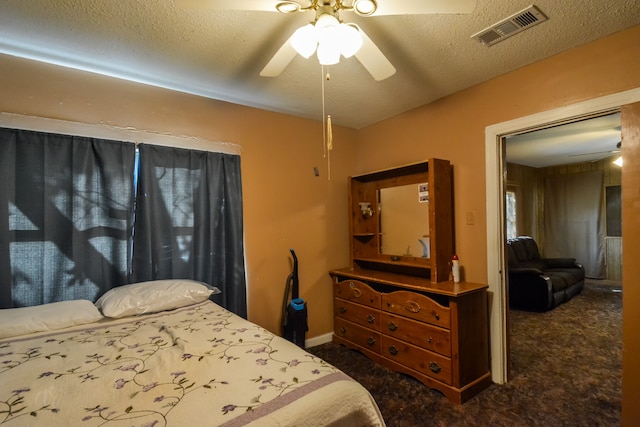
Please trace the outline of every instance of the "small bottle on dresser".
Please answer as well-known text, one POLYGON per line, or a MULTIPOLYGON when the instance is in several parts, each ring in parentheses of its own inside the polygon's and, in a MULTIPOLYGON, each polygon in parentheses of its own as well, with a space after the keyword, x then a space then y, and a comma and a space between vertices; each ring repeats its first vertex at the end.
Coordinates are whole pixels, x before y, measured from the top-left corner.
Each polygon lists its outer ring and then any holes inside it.
POLYGON ((460 282, 460 268, 458 256, 454 254, 452 258, 452 271, 453 281, 456 283, 460 282))

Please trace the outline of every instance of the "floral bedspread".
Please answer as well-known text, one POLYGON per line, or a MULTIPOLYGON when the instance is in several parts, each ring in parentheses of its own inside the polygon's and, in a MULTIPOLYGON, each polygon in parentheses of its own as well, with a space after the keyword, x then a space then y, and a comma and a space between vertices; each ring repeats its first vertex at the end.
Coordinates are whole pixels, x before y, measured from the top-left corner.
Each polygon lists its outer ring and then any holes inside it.
POLYGON ((191 307, 139 317, 105 321, 51 332, 0 340, 0 424, 10 426, 133 426, 156 427, 164 426, 271 425, 384 425, 374 401, 365 389, 332 366, 292 344, 208 301, 191 307))

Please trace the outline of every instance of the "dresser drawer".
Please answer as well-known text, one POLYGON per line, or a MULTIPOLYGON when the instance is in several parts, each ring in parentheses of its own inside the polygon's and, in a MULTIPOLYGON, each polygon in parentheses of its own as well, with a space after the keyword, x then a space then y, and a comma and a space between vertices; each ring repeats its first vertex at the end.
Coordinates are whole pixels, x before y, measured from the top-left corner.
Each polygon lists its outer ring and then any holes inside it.
POLYGON ((350 279, 334 283, 334 296, 346 300, 354 302, 378 309, 380 308, 381 298, 381 294, 362 282, 350 279))
POLYGON ((380 353, 381 345, 380 333, 348 321, 338 317, 334 318, 334 333, 338 336, 377 353, 380 353))
POLYGON ((381 332, 395 338, 411 343, 415 345, 438 353, 448 357, 451 356, 450 330, 437 327, 388 313, 382 311, 381 322, 381 332))
POLYGON ((380 331, 380 310, 347 301, 335 297, 334 302, 334 315, 364 326, 370 328, 380 331))
POLYGON ((448 384, 452 384, 452 370, 451 359, 445 357, 436 353, 420 348, 402 341, 383 335, 382 338, 382 356, 438 380, 448 384))
POLYGON ((406 291, 397 291, 382 295, 382 309, 386 311, 438 326, 443 328, 450 329, 451 325, 450 318, 450 308, 443 306, 426 296, 412 292, 406 291))

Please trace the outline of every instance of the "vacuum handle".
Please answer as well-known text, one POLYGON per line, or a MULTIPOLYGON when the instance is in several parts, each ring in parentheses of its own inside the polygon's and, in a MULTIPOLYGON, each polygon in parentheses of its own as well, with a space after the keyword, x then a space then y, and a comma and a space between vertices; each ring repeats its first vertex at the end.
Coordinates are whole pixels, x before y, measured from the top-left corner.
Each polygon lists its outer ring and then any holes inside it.
POLYGON ((289 249, 292 255, 294 263, 293 265, 292 280, 292 299, 298 299, 299 297, 299 289, 298 266, 298 260, 296 255, 293 249, 289 249))

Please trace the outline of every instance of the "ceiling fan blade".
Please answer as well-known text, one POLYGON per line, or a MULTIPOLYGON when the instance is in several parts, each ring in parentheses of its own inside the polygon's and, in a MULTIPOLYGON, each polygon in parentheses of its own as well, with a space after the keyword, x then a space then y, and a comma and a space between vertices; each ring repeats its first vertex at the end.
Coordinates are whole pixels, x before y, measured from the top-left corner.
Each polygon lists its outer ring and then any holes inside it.
POLYGON ((613 154, 620 153, 620 150, 604 150, 606 151, 591 152, 585 153, 569 154, 568 157, 573 157, 584 156, 602 154, 613 154))
POLYGON ((244 0, 240 1, 234 0, 176 0, 176 3, 180 6, 185 9, 214 10, 234 10, 257 11, 268 11, 277 12, 276 5, 281 1, 273 0, 244 0))
POLYGON ((476 6, 477 0, 419 0, 378 0, 377 9, 371 16, 392 15, 429 14, 467 14, 473 12, 476 6))
POLYGON ((355 55, 356 57, 373 77, 377 81, 383 80, 395 74, 396 70, 395 68, 369 37, 360 29, 359 29, 363 42, 362 46, 355 55))
POLYGON ((291 36, 279 49, 265 66, 260 73, 260 76, 267 77, 275 77, 281 74, 281 73, 293 59, 297 54, 297 53, 290 43, 291 36))

